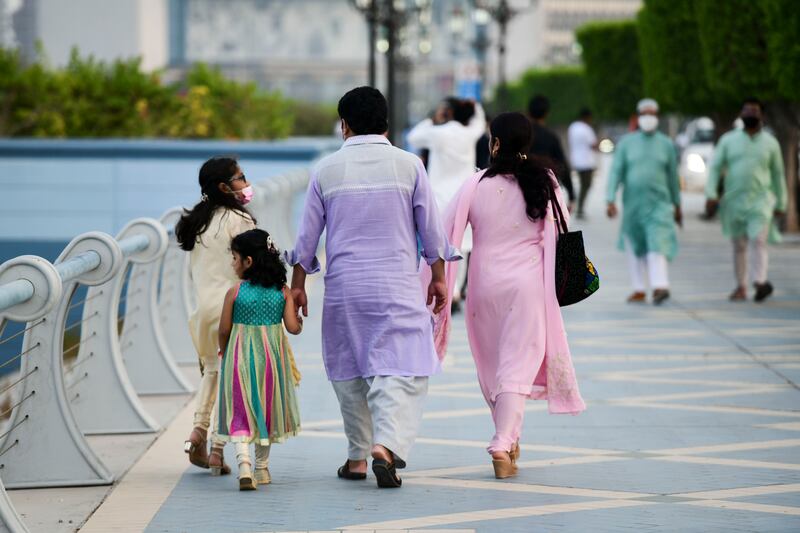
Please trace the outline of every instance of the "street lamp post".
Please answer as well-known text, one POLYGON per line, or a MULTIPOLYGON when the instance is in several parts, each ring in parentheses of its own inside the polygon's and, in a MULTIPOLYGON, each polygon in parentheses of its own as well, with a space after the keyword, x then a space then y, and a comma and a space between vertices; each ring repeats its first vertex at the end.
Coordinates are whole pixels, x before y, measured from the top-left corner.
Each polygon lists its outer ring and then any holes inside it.
POLYGON ((369 85, 376 86, 375 63, 376 40, 378 28, 384 28, 386 39, 386 49, 387 81, 386 92, 389 108, 389 129, 388 136, 390 141, 394 142, 400 129, 397 100, 397 76, 398 60, 397 53, 400 29, 408 22, 409 18, 427 8, 431 0, 351 0, 352 4, 366 17, 369 28, 369 85))
POLYGON ((498 80, 497 99, 500 108, 504 110, 508 103, 507 83, 506 74, 506 55, 507 31, 509 22, 518 14, 532 5, 532 0, 473 0, 473 4, 475 8, 485 11, 498 25, 499 29, 498 42, 498 80))

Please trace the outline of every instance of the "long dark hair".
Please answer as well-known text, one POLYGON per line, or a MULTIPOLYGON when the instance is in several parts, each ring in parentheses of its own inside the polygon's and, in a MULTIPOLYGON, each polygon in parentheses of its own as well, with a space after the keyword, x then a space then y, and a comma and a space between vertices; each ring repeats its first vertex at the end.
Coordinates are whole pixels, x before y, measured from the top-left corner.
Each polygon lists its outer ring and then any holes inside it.
POLYGON ((253 261, 252 265, 243 273, 242 278, 256 284, 266 287, 282 288, 287 282, 286 268, 281 258, 280 253, 273 243, 268 232, 260 229, 252 229, 244 232, 234 237, 231 243, 231 250, 237 253, 242 258, 251 257, 253 261))
POLYGON ((491 140, 499 139, 500 144, 497 153, 492 156, 490 165, 482 178, 490 178, 500 175, 511 175, 516 179, 522 191, 525 200, 527 216, 532 220, 540 219, 545 217, 550 198, 552 183, 548 169, 539 161, 530 157, 528 153, 532 140, 532 129, 529 119, 520 113, 501 113, 491 121, 490 128, 491 140))
POLYGON ((204 163, 200 169, 198 179, 202 195, 202 200, 189 210, 185 210, 175 228, 176 237, 181 248, 186 251, 191 251, 195 246, 198 237, 206 231, 216 209, 221 207, 235 212, 241 216, 255 220, 249 212, 238 201, 234 195, 223 192, 219 187, 219 183, 229 183, 231 178, 237 173, 238 163, 234 157, 213 157, 204 163))

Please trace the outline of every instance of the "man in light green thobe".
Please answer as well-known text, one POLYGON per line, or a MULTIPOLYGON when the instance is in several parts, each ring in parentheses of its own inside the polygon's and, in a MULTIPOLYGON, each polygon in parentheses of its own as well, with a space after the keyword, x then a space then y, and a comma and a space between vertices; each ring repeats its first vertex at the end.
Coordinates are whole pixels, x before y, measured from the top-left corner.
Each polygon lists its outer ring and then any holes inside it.
POLYGON ((760 303, 772 293, 773 287, 767 279, 768 258, 767 253, 767 241, 775 243, 780 241, 780 235, 773 221, 773 216, 783 216, 787 203, 787 191, 781 151, 778 141, 770 134, 762 130, 762 104, 756 99, 752 98, 745 101, 740 115, 745 128, 731 131, 721 137, 716 148, 706 187, 707 211, 715 209, 719 199, 718 188, 721 173, 725 171, 724 190, 721 200, 720 211, 723 233, 732 239, 734 247, 734 265, 737 287, 730 296, 731 301, 746 300, 747 268, 747 249, 749 244, 752 249, 752 276, 756 290, 755 300, 760 303))
POLYGON ((669 285, 667 263, 678 251, 675 223, 681 224, 680 193, 676 152, 669 138, 658 131, 658 105, 653 99, 644 99, 637 104, 639 130, 624 136, 618 143, 609 175, 607 194, 607 214, 612 219, 617 213, 615 202, 618 187, 623 187, 623 213, 620 238, 620 248, 626 250, 634 293, 628 298, 628 302, 642 302, 646 301, 645 270, 648 275, 650 286, 653 290, 653 303, 660 304, 669 297, 669 285))

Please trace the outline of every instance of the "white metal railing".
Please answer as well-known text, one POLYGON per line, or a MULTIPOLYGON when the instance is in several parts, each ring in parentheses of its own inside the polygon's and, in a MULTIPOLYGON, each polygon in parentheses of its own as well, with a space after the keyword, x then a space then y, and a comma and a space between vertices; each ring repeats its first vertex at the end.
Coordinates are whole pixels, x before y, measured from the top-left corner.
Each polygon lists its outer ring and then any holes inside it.
MULTIPOLYGON (((174 207, 157 220, 144 218, 131 221, 115 238, 102 232, 89 232, 73 239, 53 264, 37 256, 21 256, 0 264, 0 345, 22 336, 20 352, 0 364, 1 368, 19 361, 19 372, 0 388, 0 399, 9 399, 6 407, 0 407, 0 530, 27 531, 3 489, 112 484, 113 475, 91 449, 84 435, 96 434, 157 432, 159 426, 143 407, 139 397, 148 394, 178 394, 192 392, 177 364, 197 362, 187 325, 193 302, 188 255, 179 248, 171 231, 182 210, 174 207), (4 325, 9 322, 24 322, 24 330, 3 339, 4 325), (65 332, 79 332, 65 351, 65 332), (80 286, 88 287, 85 296, 77 296, 80 286), (67 354, 72 364, 64 365, 67 354), (75 310, 82 309, 78 320, 75 310)), ((308 183, 308 171, 302 169, 256 185, 257 197, 250 206, 261 227, 270 232, 279 246, 290 246, 294 238, 295 202, 308 183)))

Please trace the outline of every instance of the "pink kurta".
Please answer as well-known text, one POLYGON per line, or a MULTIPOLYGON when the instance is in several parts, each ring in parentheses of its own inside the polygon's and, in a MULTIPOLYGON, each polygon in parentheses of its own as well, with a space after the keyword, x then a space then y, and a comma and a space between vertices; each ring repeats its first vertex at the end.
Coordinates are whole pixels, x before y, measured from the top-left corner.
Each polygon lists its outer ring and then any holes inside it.
MULTIPOLYGON (((493 403, 499 393, 509 392, 527 395, 530 399, 547 399, 550 413, 577 414, 586 408, 579 393, 554 284, 556 229, 550 209, 544 220, 531 221, 527 216, 522 193, 515 179, 498 176, 481 180, 482 170, 466 182, 446 211, 445 228, 454 246, 459 246, 467 223, 472 224, 474 240, 469 272, 466 326, 481 388, 487 400, 493 403)), ((442 358, 446 351, 450 317, 448 308, 436 317, 435 334, 438 353, 442 358)), ((455 269, 447 264, 447 279, 451 290, 455 280, 455 269)), ((557 197, 565 214, 567 210, 556 184, 557 197)))

